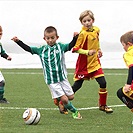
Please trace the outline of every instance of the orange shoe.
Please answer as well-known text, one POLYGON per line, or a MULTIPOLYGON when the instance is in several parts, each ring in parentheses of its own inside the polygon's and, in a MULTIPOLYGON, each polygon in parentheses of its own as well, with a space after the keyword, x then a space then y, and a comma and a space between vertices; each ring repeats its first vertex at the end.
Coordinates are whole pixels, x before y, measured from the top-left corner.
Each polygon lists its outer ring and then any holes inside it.
POLYGON ((62 102, 57 100, 58 99, 54 99, 54 103, 57 107, 58 105, 59 110, 61 114, 68 114, 68 111, 64 106, 62 102))
POLYGON ((99 107, 99 110, 103 111, 107 113, 113 113, 113 110, 106 105, 103 105, 99 107))

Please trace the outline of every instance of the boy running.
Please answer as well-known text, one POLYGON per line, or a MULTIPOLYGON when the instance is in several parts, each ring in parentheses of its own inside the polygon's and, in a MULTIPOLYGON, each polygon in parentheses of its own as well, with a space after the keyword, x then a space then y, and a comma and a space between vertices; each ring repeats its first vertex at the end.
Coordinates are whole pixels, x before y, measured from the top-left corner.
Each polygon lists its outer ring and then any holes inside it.
POLYGON ((40 47, 35 47, 29 46, 25 44, 16 37, 13 37, 12 40, 25 50, 31 53, 32 54, 36 54, 40 57, 43 69, 45 81, 49 88, 53 99, 57 99, 63 103, 64 107, 72 112, 72 115, 74 119, 82 119, 82 117, 79 112, 72 104, 69 100, 73 100, 74 98, 74 93, 69 82, 67 78, 67 73, 65 63, 64 53, 70 50, 74 46, 76 42, 76 38, 74 37, 72 41, 69 44, 57 43, 56 42, 59 37, 57 33, 56 27, 50 26, 44 30, 44 40, 46 41, 47 45, 44 45, 40 47))

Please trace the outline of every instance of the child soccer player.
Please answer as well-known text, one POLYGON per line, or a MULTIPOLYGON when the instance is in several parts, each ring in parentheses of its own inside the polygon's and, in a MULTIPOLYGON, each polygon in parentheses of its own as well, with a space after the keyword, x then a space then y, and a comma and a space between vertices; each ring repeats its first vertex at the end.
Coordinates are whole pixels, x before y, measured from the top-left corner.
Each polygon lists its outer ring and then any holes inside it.
POLYGON ((120 37, 120 41, 125 51, 126 51, 123 56, 124 61, 128 68, 128 75, 127 80, 125 85, 117 91, 117 95, 120 100, 133 112, 133 31, 130 31, 124 34, 120 37))
POLYGON ((86 80, 94 79, 98 82, 99 86, 99 110, 104 111, 107 113, 112 113, 113 111, 112 109, 108 107, 106 103, 107 97, 106 81, 104 75, 103 70, 102 70, 99 58, 102 57, 102 52, 100 48, 99 41, 99 33, 100 31, 98 27, 94 26, 93 25, 95 19, 94 18, 94 14, 89 10, 85 10, 85 11, 81 13, 79 19, 82 25, 83 25, 82 29, 79 34, 77 41, 72 51, 78 53, 79 53, 78 59, 77 60, 75 73, 74 78, 74 83, 72 86, 74 92, 75 92, 80 89, 85 79, 86 80))
MULTIPOLYGON (((5 92, 4 88, 5 84, 5 80, 1 72, 0 73, 0 103, 8 103, 10 102, 6 100, 8 99, 4 98, 4 90, 5 92)), ((2 46, 1 42, 0 44, 0 53, 1 57, 2 57, 10 61, 12 58, 8 55, 6 53, 2 46)), ((2 37, 3 32, 2 27, 3 26, 0 26, 0 41, 2 37)))
POLYGON ((64 54, 66 52, 69 50, 75 45, 76 41, 75 36, 73 39, 69 44, 56 43, 57 39, 59 38, 56 28, 52 26, 48 26, 44 31, 44 40, 46 41, 47 45, 44 45, 40 47, 32 47, 25 44, 16 37, 13 37, 12 40, 14 41, 21 47, 32 54, 36 54, 40 57, 42 64, 44 75, 44 77, 45 81, 49 88, 51 92, 52 98, 55 99, 61 100, 66 109, 70 110, 74 119, 82 119, 82 117, 78 111, 72 104, 69 100, 73 100, 74 98, 74 93, 68 81, 66 73, 67 72, 66 70, 64 54))

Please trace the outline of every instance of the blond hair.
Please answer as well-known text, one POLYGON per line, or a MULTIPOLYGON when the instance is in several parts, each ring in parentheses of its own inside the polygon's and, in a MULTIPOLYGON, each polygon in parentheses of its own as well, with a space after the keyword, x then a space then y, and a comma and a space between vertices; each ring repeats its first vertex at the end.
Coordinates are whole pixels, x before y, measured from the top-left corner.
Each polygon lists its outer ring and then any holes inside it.
POLYGON ((120 41, 122 44, 122 42, 126 44, 129 43, 127 42, 133 43, 133 31, 128 31, 130 32, 127 32, 120 37, 120 41))
POLYGON ((86 10, 81 13, 79 19, 81 23, 82 21, 82 19, 87 16, 89 15, 93 20, 94 21, 95 20, 93 12, 90 10, 86 10))

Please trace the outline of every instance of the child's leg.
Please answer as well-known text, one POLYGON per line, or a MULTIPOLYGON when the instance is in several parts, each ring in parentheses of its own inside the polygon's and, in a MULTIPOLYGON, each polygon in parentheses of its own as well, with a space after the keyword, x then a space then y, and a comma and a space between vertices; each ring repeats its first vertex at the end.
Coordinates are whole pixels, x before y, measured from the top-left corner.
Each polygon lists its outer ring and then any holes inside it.
POLYGON ((9 103, 6 99, 5 97, 4 99, 4 92, 5 80, 1 72, 0 73, 0 103, 9 103))
POLYGON ((77 82, 76 80, 72 86, 73 91, 74 93, 80 89, 84 80, 77 80, 77 82))
POLYGON ((0 83, 0 103, 9 103, 6 99, 5 97, 4 99, 4 91, 5 81, 3 79, 0 83))
POLYGON ((96 78, 96 80, 98 83, 100 87, 99 92, 99 109, 106 112, 107 113, 111 113, 114 111, 112 109, 108 107, 106 103, 107 99, 107 94, 106 85, 106 81, 103 75, 102 77, 100 77, 96 78))
POLYGON ((4 91, 4 83, 5 85, 4 81, 1 81, 0 84, 0 100, 3 99, 4 91))
POLYGON ((65 95, 61 97, 61 99, 66 109, 70 110, 73 114, 72 114, 74 119, 82 119, 82 117, 78 111, 77 108, 76 109, 70 101, 69 101, 67 96, 65 95))
POLYGON ((117 92, 117 97, 130 109, 131 109, 132 112, 133 110, 133 100, 132 100, 125 95, 122 90, 122 88, 120 88, 117 92))
POLYGON ((61 100, 59 99, 61 98, 56 98, 54 99, 54 103, 57 107, 58 105, 59 110, 61 114, 68 114, 68 111, 64 106, 61 100))

